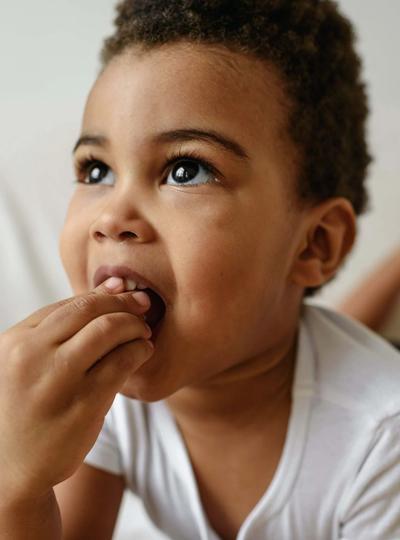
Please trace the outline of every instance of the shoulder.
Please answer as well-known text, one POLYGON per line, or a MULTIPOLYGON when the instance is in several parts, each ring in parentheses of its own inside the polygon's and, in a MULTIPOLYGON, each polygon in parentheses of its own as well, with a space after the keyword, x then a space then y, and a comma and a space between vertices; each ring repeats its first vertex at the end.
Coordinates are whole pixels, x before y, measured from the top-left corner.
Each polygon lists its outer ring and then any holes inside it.
POLYGON ((386 341, 363 325, 341 314, 329 309, 311 304, 304 304, 303 319, 313 345, 316 365, 316 385, 320 398, 336 401, 340 404, 359 413, 364 412, 375 423, 400 414, 400 393, 399 389, 400 373, 400 354, 386 341))

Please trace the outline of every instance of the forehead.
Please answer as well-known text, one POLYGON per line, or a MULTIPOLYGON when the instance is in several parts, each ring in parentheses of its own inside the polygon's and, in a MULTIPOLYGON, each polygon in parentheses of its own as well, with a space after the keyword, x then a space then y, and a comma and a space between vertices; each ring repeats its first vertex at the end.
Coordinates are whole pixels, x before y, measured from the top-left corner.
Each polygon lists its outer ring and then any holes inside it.
POLYGON ((232 52, 222 47, 195 44, 181 43, 146 50, 132 48, 112 60, 101 74, 90 93, 84 116, 84 127, 93 131, 103 131, 105 125, 109 131, 130 137, 137 137, 139 129, 141 140, 155 131, 192 127, 223 131, 256 151, 257 147, 265 149, 266 145, 285 135, 288 104, 281 80, 275 68, 258 59, 250 56, 232 52))

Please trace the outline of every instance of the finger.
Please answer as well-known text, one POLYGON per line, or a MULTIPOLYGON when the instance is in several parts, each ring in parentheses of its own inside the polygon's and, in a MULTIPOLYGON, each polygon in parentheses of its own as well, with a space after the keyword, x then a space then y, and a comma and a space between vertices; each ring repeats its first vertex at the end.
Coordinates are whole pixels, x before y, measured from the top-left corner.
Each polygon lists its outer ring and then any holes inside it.
POLYGON ((117 294, 125 291, 125 284, 123 278, 110 278, 86 295, 73 296, 48 305, 36 311, 20 322, 21 325, 28 326, 32 328, 37 326, 47 317, 52 313, 62 307, 74 301, 78 298, 94 294, 117 294))
POLYGON ((134 314, 138 316, 143 316, 150 306, 150 300, 147 294, 141 290, 136 292, 128 292, 114 295, 99 293, 76 297, 73 301, 61 307, 46 317, 39 326, 51 342, 60 344, 68 340, 91 321, 105 314, 110 313, 124 312, 134 314))
POLYGON ((154 346, 150 341, 144 340, 137 340, 120 346, 115 349, 100 361, 87 373, 86 380, 86 398, 88 402, 97 406, 100 394, 105 401, 105 407, 104 414, 109 409, 116 394, 123 386, 127 378, 141 367, 144 363, 150 359, 154 352, 154 346))
POLYGON ((48 315, 58 309, 72 301, 76 297, 71 297, 69 298, 60 300, 52 304, 47 305, 43 307, 31 314, 20 322, 17 326, 23 326, 33 328, 37 327, 48 315))
POLYGON ((101 359, 123 344, 140 339, 149 339, 152 333, 150 327, 139 317, 130 313, 120 312, 103 315, 91 321, 70 339, 59 346, 54 359, 54 368, 60 377, 66 379, 73 384, 88 370, 101 359))

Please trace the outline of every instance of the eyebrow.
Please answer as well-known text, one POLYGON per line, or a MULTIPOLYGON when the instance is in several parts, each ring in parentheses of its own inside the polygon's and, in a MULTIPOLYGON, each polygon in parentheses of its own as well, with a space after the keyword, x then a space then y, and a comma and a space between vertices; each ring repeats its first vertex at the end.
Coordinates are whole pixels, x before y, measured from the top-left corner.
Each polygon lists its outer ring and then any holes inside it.
POLYGON ((186 142, 196 140, 207 142, 212 144, 216 144, 226 150, 240 158, 240 159, 249 160, 249 156, 245 150, 240 144, 224 135, 214 131, 206 131, 198 129, 179 129, 176 130, 165 132, 155 136, 153 140, 156 142, 186 142))
MULTIPOLYGON (((215 131, 206 131, 198 129, 178 129, 157 134, 151 141, 161 143, 200 141, 198 140, 213 144, 216 144, 226 150, 243 160, 249 160, 249 156, 245 149, 238 143, 232 139, 215 131)), ((108 140, 105 136, 88 134, 80 137, 74 147, 73 152, 74 154, 80 146, 96 146, 103 147, 108 144, 108 140)))
POLYGON ((91 135, 87 134, 89 135, 84 135, 79 138, 73 149, 73 154, 75 153, 80 146, 95 146, 102 147, 107 146, 109 140, 105 137, 100 135, 91 135))

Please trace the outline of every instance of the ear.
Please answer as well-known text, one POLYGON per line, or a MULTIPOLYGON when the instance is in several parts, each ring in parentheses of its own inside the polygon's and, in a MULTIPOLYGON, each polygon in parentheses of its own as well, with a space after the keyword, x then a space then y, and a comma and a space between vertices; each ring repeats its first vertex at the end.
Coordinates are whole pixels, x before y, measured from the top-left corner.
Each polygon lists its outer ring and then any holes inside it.
POLYGON ((356 218, 354 210, 350 202, 344 198, 333 198, 313 207, 307 212, 296 256, 290 274, 291 281, 305 288, 311 288, 318 287, 329 281, 335 274, 352 248, 356 237, 356 218))

